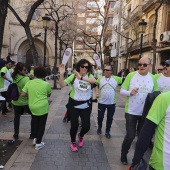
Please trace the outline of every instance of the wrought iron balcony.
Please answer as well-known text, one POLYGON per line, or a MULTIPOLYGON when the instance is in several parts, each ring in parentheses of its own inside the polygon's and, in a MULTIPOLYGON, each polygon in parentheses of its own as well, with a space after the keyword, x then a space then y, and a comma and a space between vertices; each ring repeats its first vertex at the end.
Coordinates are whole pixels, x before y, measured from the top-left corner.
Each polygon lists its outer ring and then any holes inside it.
MULTIPOLYGON (((151 47, 152 43, 152 34, 147 34, 143 36, 143 40, 142 47, 143 48, 151 47)), ((133 45, 129 50, 130 51, 139 50, 140 46, 140 43, 141 39, 139 36, 138 40, 137 38, 133 45)), ((130 47, 131 43, 132 42, 128 43, 128 49, 130 47)))
POLYGON ((131 21, 132 21, 138 18, 142 15, 142 6, 140 5, 138 6, 132 11, 131 16, 131 21))
POLYGON ((149 9, 156 1, 157 0, 149 0, 142 6, 142 10, 143 12, 149 9))

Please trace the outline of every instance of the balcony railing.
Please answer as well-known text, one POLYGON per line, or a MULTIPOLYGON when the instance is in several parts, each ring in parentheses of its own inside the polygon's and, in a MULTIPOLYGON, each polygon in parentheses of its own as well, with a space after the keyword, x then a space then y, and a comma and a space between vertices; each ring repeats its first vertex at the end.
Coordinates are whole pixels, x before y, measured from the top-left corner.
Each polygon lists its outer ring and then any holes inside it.
POLYGON ((120 46, 120 53, 122 53, 122 54, 126 52, 126 48, 127 49, 125 45, 121 45, 123 46, 120 46))
MULTIPOLYGON (((145 48, 151 46, 152 40, 152 34, 147 34, 143 36, 143 39, 142 48, 145 48)), ((136 40, 133 45, 129 50, 131 51, 138 50, 140 47, 141 38, 140 38, 136 39, 136 40)), ((130 47, 131 43, 132 42, 128 43, 128 49, 130 47)))
POLYGON ((151 4, 152 6, 154 2, 155 4, 156 0, 148 0, 148 2, 147 2, 142 6, 142 10, 143 12, 151 7, 151 4))
POLYGON ((142 15, 142 6, 140 6, 142 5, 138 6, 132 11, 131 16, 131 21, 136 19, 142 15))

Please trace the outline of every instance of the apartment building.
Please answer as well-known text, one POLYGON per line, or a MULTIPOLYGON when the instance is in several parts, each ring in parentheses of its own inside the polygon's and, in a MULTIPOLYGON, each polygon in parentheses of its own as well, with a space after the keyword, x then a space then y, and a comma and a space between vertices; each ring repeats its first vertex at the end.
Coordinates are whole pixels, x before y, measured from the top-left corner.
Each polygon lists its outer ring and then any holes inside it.
MULTIPOLYGON (((156 0, 149 0, 145 1, 137 0, 123 0, 122 5, 123 10, 122 8, 121 26, 120 31, 125 37, 121 36, 120 39, 120 54, 119 56, 120 60, 118 61, 119 69, 121 69, 125 68, 126 59, 127 57, 127 64, 126 68, 132 67, 136 67, 137 69, 137 64, 139 59, 139 55, 148 57, 152 59, 153 61, 153 31, 155 20, 155 9, 159 7, 159 2, 156 0), (147 21, 147 26, 145 31, 143 34, 142 43, 141 40, 141 35, 139 32, 139 22, 143 19, 146 23, 147 21)), ((170 27, 169 29, 170 21, 169 15, 170 16, 169 12, 170 8, 167 4, 163 4, 158 11, 158 19, 156 29, 156 68, 160 63, 160 62, 170 58, 169 47, 170 43, 169 37, 170 31, 169 33, 170 27)))
POLYGON ((98 41, 94 40, 99 38, 97 37, 101 35, 101 28, 100 21, 102 21, 101 13, 99 12, 103 12, 104 0, 84 0, 80 1, 74 1, 74 5, 76 17, 76 34, 77 34, 76 38, 74 42, 73 48, 74 54, 74 63, 83 58, 84 58, 88 59, 91 63, 95 64, 92 58, 94 51, 93 49, 99 50, 97 46, 97 42, 98 41))

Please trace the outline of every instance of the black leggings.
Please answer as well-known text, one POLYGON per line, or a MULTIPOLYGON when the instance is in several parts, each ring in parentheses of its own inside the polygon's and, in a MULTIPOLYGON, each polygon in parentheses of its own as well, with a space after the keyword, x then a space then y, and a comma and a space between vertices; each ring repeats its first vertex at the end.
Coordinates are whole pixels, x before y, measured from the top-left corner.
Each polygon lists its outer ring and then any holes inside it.
POLYGON ((90 121, 91 109, 89 107, 85 109, 79 109, 71 107, 69 110, 70 116, 71 125, 70 132, 71 142, 75 142, 76 140, 76 136, 78 129, 79 126, 78 119, 80 115, 82 126, 80 133, 80 136, 83 137, 90 129, 90 121))
POLYGON ((48 114, 43 115, 39 116, 32 115, 33 123, 34 135, 33 133, 34 138, 37 138, 36 143, 36 144, 40 144, 42 140, 42 138, 44 134, 46 123, 48 114))
MULTIPOLYGON (((28 105, 19 106, 15 105, 13 105, 14 111, 14 132, 15 134, 19 134, 20 119, 20 116, 23 115, 25 110, 27 110, 27 111, 32 117, 32 114, 28 106, 28 105)), ((32 135, 34 130, 33 129, 33 123, 31 118, 31 135, 32 135)))

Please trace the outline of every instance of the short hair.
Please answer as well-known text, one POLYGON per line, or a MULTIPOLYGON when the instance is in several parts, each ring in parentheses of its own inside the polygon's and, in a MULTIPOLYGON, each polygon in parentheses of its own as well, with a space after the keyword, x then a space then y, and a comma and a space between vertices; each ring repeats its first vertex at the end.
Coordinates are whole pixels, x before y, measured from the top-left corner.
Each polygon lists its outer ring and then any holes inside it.
POLYGON ((46 69, 43 67, 36 67, 34 71, 34 74, 36 78, 45 78, 47 75, 46 69))
POLYGON ((108 66, 110 67, 111 71, 113 71, 113 67, 109 64, 106 64, 105 67, 108 66))
POLYGON ((91 64, 88 60, 84 59, 83 59, 79 60, 79 61, 76 65, 76 71, 80 72, 80 66, 86 64, 87 63, 88 64, 88 68, 87 72, 89 72, 90 73, 92 69, 92 65, 91 64))

